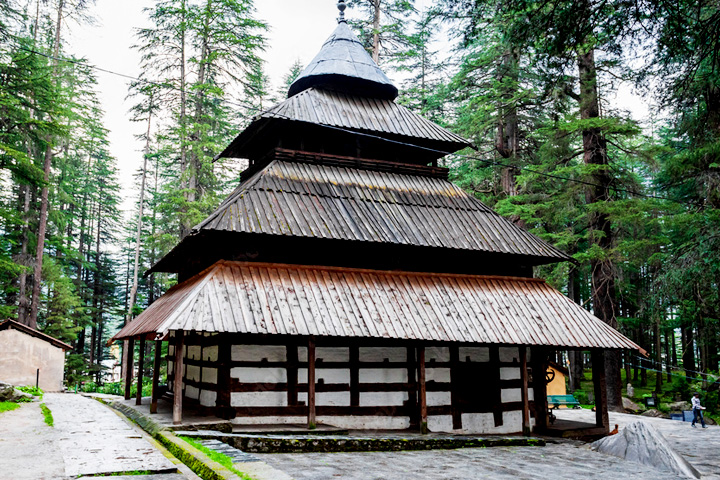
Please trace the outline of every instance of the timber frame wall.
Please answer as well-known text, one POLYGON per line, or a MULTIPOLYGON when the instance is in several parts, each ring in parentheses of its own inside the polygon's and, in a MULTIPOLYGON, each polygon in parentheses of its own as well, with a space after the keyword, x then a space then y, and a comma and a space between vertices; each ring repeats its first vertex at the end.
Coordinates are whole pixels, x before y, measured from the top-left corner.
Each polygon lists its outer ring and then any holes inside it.
MULTIPOLYGON (((308 337, 266 337, 186 332, 184 336, 183 368, 184 372, 183 400, 203 413, 231 419, 240 424, 277 423, 302 423, 314 413, 318 422, 345 428, 422 429, 439 432, 459 429, 479 433, 517 433, 530 428, 534 411, 534 389, 541 387, 535 383, 528 388, 528 398, 524 400, 522 386, 529 378, 522 375, 522 364, 532 365, 528 347, 523 360, 521 346, 433 345, 375 339, 322 338, 316 340, 314 369, 315 383, 314 406, 309 404, 308 337), (425 361, 421 370, 418 360, 423 357, 425 361), (522 412, 525 400, 528 406, 527 413, 522 412), (424 389, 426 405, 422 403, 424 389)), ((173 372, 175 337, 171 331, 167 372, 173 372)))

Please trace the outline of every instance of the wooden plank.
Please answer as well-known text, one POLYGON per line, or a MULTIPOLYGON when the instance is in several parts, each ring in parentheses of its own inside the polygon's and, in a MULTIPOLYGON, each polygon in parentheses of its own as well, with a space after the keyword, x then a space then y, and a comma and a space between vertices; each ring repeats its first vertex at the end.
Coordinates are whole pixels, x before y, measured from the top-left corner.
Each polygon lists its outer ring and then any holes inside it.
POLYGON ((599 349, 591 349, 592 372, 594 389, 596 412, 596 425, 604 429, 605 433, 609 433, 609 424, 605 366, 605 355, 603 350, 599 349))
POLYGON ((137 384, 136 401, 136 405, 141 405, 142 403, 143 370, 145 355, 145 338, 141 336, 139 343, 139 356, 138 365, 137 384))
POLYGON ((428 414, 426 394, 426 381, 425 358, 425 346, 421 346, 417 348, 418 375, 419 391, 418 400, 419 404, 420 430, 422 434, 428 434, 428 414))
POLYGON ((310 336, 308 340, 308 417, 308 428, 313 430, 316 426, 316 420, 315 375, 315 340, 313 336, 310 336))
POLYGON ((418 405, 419 383, 417 379, 418 375, 418 364, 416 360, 417 349, 410 346, 406 347, 407 369, 407 376, 408 380, 407 385, 408 397, 407 406, 413 413, 410 419, 410 427, 411 429, 419 427, 420 415, 416 414, 415 412, 419 412, 418 405))
POLYGON ((174 367, 173 394, 173 424, 178 425, 182 423, 183 389, 183 360, 184 338, 184 331, 180 330, 175 333, 174 367))
POLYGON ((531 435, 529 406, 528 385, 527 358, 527 347, 523 346, 519 346, 520 354, 520 362, 522 385, 521 389, 522 411, 522 426, 523 434, 527 436, 531 435))
POLYGON ((134 339, 129 339, 125 341, 125 348, 127 352, 126 358, 125 371, 125 389, 124 396, 125 400, 129 400, 131 397, 131 387, 133 366, 134 348, 134 339))
POLYGON ((153 368, 152 387, 151 402, 150 413, 153 414, 157 413, 157 409, 159 396, 159 380, 162 357, 162 340, 158 340, 154 342, 154 361, 153 368))

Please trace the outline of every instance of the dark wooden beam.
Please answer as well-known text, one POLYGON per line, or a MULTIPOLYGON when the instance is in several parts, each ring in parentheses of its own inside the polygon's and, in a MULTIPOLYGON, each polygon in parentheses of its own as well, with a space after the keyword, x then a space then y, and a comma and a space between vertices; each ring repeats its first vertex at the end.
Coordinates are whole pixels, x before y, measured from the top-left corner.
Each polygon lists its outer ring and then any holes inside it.
POLYGON ((180 330, 175 332, 174 357, 173 396, 173 424, 178 425, 182 423, 183 389, 183 360, 184 338, 184 331, 180 330))
POLYGON ((487 393, 492 397, 494 423, 496 428, 503 425, 503 411, 501 383, 499 345, 490 345, 489 350, 490 377, 488 380, 488 388, 491 390, 487 393))
POLYGON ((418 375, 419 393, 418 397, 419 407, 419 412, 420 430, 422 434, 428 434, 428 414, 427 410, 426 387, 425 356, 425 346, 421 346, 417 348, 418 375))
POLYGON ((313 336, 310 336, 308 342, 308 400, 308 428, 313 430, 316 426, 315 383, 315 360, 316 356, 315 347, 315 340, 313 336))
POLYGON ((527 347, 523 346, 519 346, 520 359, 521 377, 522 383, 521 390, 522 412, 522 430, 524 435, 528 436, 531 434, 529 406, 528 387, 527 351, 527 347))
POLYGON ((154 361, 153 368, 152 387, 151 400, 150 413, 153 414, 157 413, 157 408, 159 396, 159 380, 162 357, 162 340, 156 340, 154 348, 154 361))
POLYGON ((355 345, 351 345, 349 348, 349 358, 350 380, 350 402, 351 406, 359 406, 359 392, 360 394, 359 385, 359 346, 355 345))
POLYGON ((548 415, 547 400, 547 385, 545 379, 545 373, 547 369, 547 350, 540 347, 534 347, 531 352, 532 382, 534 394, 534 407, 535 429, 541 433, 547 428, 548 415))
POLYGON ((287 399, 288 405, 298 405, 298 347, 294 344, 288 344, 286 348, 287 352, 287 364, 286 368, 287 382, 287 399))
POLYGON ((125 344, 127 351, 126 357, 125 372, 125 389, 124 396, 125 400, 129 400, 131 397, 131 387, 133 366, 134 348, 134 339, 128 339, 125 344))
POLYGON ((230 419, 236 417, 236 411, 231 406, 231 392, 232 380, 231 376, 232 354, 232 339, 227 335, 218 335, 218 357, 217 368, 218 368, 216 405, 217 409, 217 416, 224 419, 230 419))
POLYGON ((417 349, 412 346, 406 347, 407 373, 407 389, 408 397, 407 406, 413 413, 410 418, 410 429, 418 429, 420 425, 420 419, 418 405, 418 383, 417 379, 418 373, 418 368, 416 356, 417 349))
POLYGON ((141 336, 139 343, 139 356, 138 365, 137 384, 136 401, 136 405, 142 405, 142 394, 143 374, 143 370, 145 358, 145 338, 141 336))
POLYGON ((600 349, 591 349, 592 373, 594 387, 596 418, 596 426, 604 428, 606 434, 609 432, 609 421, 607 400, 606 379, 604 351, 600 349))
POLYGON ((458 346, 453 345, 449 347, 450 363, 451 387, 450 391, 451 397, 451 406, 453 429, 458 429, 462 428, 462 413, 460 405, 458 376, 459 350, 458 346))

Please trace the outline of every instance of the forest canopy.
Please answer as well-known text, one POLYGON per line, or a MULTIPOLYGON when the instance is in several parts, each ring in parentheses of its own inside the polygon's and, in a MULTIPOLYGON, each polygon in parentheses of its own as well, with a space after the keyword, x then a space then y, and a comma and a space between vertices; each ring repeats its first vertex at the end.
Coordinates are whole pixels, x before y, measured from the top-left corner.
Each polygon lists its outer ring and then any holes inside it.
MULTIPOLYGON (((576 261, 538 268, 535 273, 651 352, 650 370, 717 373, 720 309, 720 6, 716 1, 616 0, 549 1, 409 0, 348 0, 348 21, 371 55, 401 88, 399 103, 469 139, 477 147, 443 158, 453 181, 503 215, 571 255, 576 261), (649 112, 642 116, 617 101, 618 90, 633 91, 649 112)), ((281 99, 304 65, 295 62, 275 86, 264 70, 269 25, 257 16, 252 0, 148 0, 145 27, 135 29, 135 45, 142 73, 123 93, 133 102, 127 120, 142 126, 143 154, 138 154, 136 191, 122 191, 98 95, 97 68, 69 50, 66 35, 92 18, 94 2, 0 0, 0 318, 11 317, 74 345, 67 378, 70 384, 92 378, 102 382, 102 361, 109 356, 107 341, 123 323, 142 312, 177 280, 162 273, 144 273, 223 200, 238 183, 242 165, 232 160, 212 160, 256 114, 281 99), (124 196, 138 197, 132 211, 119 211, 124 196)), ((620 369, 640 366, 634 354, 607 355, 610 406, 620 403, 620 369)), ((581 369, 583 357, 571 353, 571 363, 581 369)))

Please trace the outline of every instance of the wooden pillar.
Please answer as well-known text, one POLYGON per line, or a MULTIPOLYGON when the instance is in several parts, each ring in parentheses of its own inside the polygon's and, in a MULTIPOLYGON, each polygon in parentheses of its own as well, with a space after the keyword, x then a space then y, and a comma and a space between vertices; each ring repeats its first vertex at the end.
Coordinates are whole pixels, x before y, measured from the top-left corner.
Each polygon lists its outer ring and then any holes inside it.
POLYGON ((489 355, 490 375, 486 382, 486 386, 488 390, 488 394, 492 400, 492 409, 495 428, 496 427, 502 426, 504 421, 503 414, 500 359, 499 346, 492 344, 489 348, 489 355))
POLYGON ((139 344, 139 356, 138 365, 137 384, 136 401, 136 405, 142 405, 142 393, 143 373, 143 369, 145 357, 145 338, 141 336, 139 344))
POLYGON ((153 414, 157 413, 157 407, 159 396, 159 380, 162 357, 162 340, 156 340, 154 348, 154 359, 153 368, 152 387, 151 400, 150 413, 153 414))
POLYGON ((315 393, 315 362, 316 358, 315 351, 315 340, 313 336, 310 336, 308 342, 308 376, 307 374, 308 381, 308 429, 314 429, 316 426, 316 416, 315 393))
POLYGON ((183 360, 184 338, 184 331, 180 330, 175 332, 174 353, 174 357, 173 394, 173 424, 178 425, 182 423, 183 389, 183 360))
POLYGON ((458 346, 450 345, 449 349, 450 366, 451 410, 453 430, 462 428, 462 414, 458 390, 459 348, 458 346))
POLYGON ((131 392, 132 372, 133 368, 134 346, 134 339, 128 339, 125 344, 126 349, 127 351, 125 369, 125 389, 124 396, 125 400, 129 400, 131 397, 131 392))
POLYGON ((236 417, 236 411, 231 405, 231 388, 232 380, 231 376, 232 360, 232 338, 227 334, 222 334, 218 336, 218 375, 216 405, 216 415, 221 418, 226 419, 231 419, 236 417))
POLYGON ((548 416, 547 393, 547 385, 545 379, 545 373, 547 369, 547 350, 542 348, 537 347, 532 350, 531 355, 532 375, 533 379, 534 403, 535 430, 542 433, 547 428, 548 416))
POLYGON ((290 406, 298 404, 298 347, 294 344, 288 344, 286 348, 287 352, 287 365, 286 369, 287 379, 287 401, 290 406))
POLYGON ((416 358, 416 349, 413 345, 406 347, 407 379, 408 377, 407 386, 408 396, 407 407, 410 414, 410 429, 419 428, 420 417, 418 407, 418 384, 417 380, 418 368, 416 358))
POLYGON ((605 363, 604 359, 605 355, 603 350, 594 348, 591 352, 592 360, 592 372, 594 388, 596 413, 596 426, 603 427, 606 433, 609 432, 609 423, 607 399, 606 380, 605 363))
POLYGON ((425 355, 425 347, 420 345, 417 349, 418 381, 419 393, 418 398, 419 408, 420 430, 422 434, 428 434, 428 417, 427 410, 426 387, 425 355))
POLYGON ((359 406, 359 345, 351 345, 349 348, 350 374, 350 402, 351 406, 359 406))
POLYGON ((520 346, 519 349, 520 357, 521 379, 522 384, 521 387, 522 413, 522 428, 523 434, 527 436, 531 434, 529 407, 528 384, 527 357, 527 346, 520 346))

